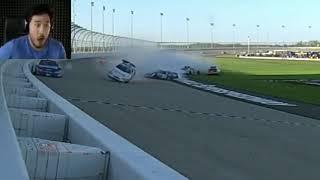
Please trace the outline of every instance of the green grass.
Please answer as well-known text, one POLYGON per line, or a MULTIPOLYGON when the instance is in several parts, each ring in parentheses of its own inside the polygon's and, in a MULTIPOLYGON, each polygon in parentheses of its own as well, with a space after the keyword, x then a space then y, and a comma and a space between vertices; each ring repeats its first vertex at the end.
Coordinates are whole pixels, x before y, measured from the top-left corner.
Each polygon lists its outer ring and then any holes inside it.
POLYGON ((220 75, 216 76, 206 76, 208 75, 193 76, 192 79, 198 81, 213 84, 221 85, 227 88, 237 89, 263 95, 269 96, 301 102, 320 105, 320 87, 302 84, 280 81, 287 79, 298 79, 302 80, 309 79, 320 79, 320 62, 310 61, 295 61, 273 60, 265 60, 243 59, 233 58, 227 57, 229 58, 204 58, 204 60, 213 62, 219 66, 222 71, 220 75), (271 82, 267 80, 281 80, 271 82))

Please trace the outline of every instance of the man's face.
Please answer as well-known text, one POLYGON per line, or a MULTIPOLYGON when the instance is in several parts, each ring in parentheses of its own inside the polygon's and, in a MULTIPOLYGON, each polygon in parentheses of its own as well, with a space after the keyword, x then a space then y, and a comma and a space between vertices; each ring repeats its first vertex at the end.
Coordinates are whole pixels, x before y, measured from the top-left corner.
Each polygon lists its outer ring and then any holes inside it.
POLYGON ((36 15, 32 16, 29 26, 29 35, 31 40, 34 47, 39 48, 43 48, 45 45, 49 35, 50 31, 51 24, 50 21, 50 16, 49 18, 48 14, 43 14, 41 15, 36 15))

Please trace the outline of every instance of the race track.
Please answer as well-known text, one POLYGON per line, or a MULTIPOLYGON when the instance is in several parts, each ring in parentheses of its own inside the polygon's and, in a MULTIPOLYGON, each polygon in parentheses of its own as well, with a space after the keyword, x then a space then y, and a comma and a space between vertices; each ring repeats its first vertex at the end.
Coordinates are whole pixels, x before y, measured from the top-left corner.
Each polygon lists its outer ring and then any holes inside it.
POLYGON ((320 178, 319 164, 320 160, 320 145, 319 141, 320 133, 320 121, 279 111, 223 97, 187 87, 172 82, 157 80, 138 79, 126 84, 118 83, 105 78, 102 73, 109 62, 107 57, 107 62, 96 59, 87 59, 65 63, 65 76, 60 79, 56 78, 38 77, 49 87, 94 118, 134 144, 192 180, 210 180, 214 179, 223 180, 300 180, 304 179, 315 180, 320 178))

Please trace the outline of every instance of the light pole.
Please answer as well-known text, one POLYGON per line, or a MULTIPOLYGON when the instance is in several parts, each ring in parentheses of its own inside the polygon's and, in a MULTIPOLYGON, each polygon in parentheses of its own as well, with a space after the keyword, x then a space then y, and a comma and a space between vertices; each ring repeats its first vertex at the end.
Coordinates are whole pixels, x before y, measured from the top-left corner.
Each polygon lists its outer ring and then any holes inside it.
POLYGON ((114 17, 115 9, 113 9, 112 12, 112 37, 113 35, 112 40, 112 47, 111 51, 115 50, 113 51, 115 51, 116 47, 115 49, 115 44, 114 29, 114 17))
MULTIPOLYGON (((162 20, 164 13, 160 13, 160 43, 164 42, 163 41, 163 21, 162 20)), ((161 48, 161 45, 160 46, 161 48)))
POLYGON ((133 47, 133 18, 134 12, 135 11, 131 10, 131 47, 133 47))
POLYGON ((210 23, 211 29, 211 49, 213 49, 214 45, 214 23, 210 23))
POLYGON ((259 29, 260 25, 256 25, 257 29, 257 47, 259 53, 259 29))
POLYGON ((235 54, 235 30, 236 24, 231 25, 233 26, 233 50, 235 54))
POLYGON ((284 39, 285 34, 285 30, 286 26, 284 25, 281 26, 281 27, 283 30, 283 48, 285 45, 285 37, 284 39))
POLYGON ((75 6, 76 0, 73 0, 73 21, 75 25, 76 23, 76 16, 75 11, 76 13, 75 9, 75 6))
POLYGON ((248 51, 247 49, 248 52, 247 55, 251 54, 250 53, 250 36, 248 36, 248 43, 247 41, 248 45, 247 43, 248 47, 248 51))
MULTIPOLYGON (((310 35, 312 33, 310 33, 312 26, 311 25, 308 26, 309 32, 310 35)), ((308 46, 311 46, 311 42, 309 42, 313 39, 310 39, 308 44, 310 45, 308 46)))
POLYGON ((104 18, 105 6, 103 6, 102 17, 102 31, 104 35, 104 18))
POLYGON ((115 9, 113 9, 112 12, 112 34, 114 37, 114 17, 115 9))
POLYGON ((186 25, 187 39, 187 48, 191 48, 189 46, 189 23, 190 19, 188 18, 186 18, 186 25))
MULTIPOLYGON (((75 12, 76 14, 75 7, 76 0, 73 0, 73 21, 75 26, 76 24, 76 15, 75 12)), ((76 52, 77 47, 77 43, 75 40, 74 42, 74 49, 73 50, 75 54, 76 52)))
POLYGON ((92 11, 94 4, 94 3, 95 2, 91 1, 91 52, 93 52, 93 31, 92 18, 92 11))
MULTIPOLYGON (((104 24, 104 17, 105 11, 105 7, 103 4, 102 13, 102 31, 104 36, 104 27, 105 29, 104 24)), ((105 40, 103 40, 103 51, 105 51, 105 40)))

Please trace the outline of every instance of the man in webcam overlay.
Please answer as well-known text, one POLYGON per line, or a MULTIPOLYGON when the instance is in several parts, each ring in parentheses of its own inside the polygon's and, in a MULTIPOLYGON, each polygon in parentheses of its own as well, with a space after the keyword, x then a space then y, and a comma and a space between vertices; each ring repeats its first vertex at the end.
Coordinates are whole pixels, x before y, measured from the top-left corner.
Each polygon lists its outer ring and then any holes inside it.
POLYGON ((3 45, 0 49, 0 59, 66 59, 66 55, 65 50, 61 42, 58 41, 49 37, 50 33, 52 29, 53 21, 53 11, 48 5, 44 4, 34 6, 27 14, 26 19, 27 24, 26 27, 28 34, 12 40, 3 45))

